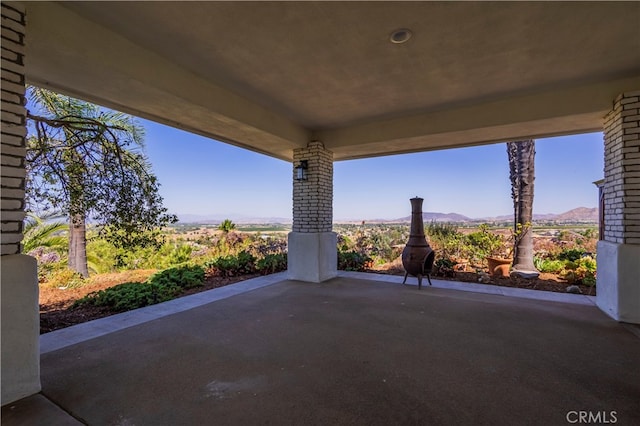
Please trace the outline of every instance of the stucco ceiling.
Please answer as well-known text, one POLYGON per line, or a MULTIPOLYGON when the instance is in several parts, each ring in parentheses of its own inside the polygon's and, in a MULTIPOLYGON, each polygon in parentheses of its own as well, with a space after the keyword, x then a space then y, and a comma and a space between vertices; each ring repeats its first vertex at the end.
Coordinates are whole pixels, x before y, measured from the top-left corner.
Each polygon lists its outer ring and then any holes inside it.
POLYGON ((344 159, 494 142, 510 139, 589 131, 601 128, 602 118, 618 92, 640 89, 640 2, 513 2, 67 2, 27 4, 27 74, 31 82, 287 160, 294 149, 317 137, 340 159, 344 159), (408 27, 414 35, 404 45, 389 42, 391 31, 408 27))

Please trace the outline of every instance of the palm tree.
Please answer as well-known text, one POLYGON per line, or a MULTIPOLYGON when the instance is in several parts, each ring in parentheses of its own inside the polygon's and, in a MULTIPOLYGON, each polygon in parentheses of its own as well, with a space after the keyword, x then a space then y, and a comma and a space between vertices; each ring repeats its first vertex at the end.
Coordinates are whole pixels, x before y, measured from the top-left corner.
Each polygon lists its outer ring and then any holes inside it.
POLYGON ((219 230, 222 230, 225 234, 229 234, 228 233, 236 228, 236 225, 229 219, 224 219, 218 227, 219 230))
POLYGON ((28 253, 38 248, 43 247, 61 254, 66 253, 68 249, 67 242, 67 238, 62 234, 70 229, 68 224, 60 221, 50 222, 60 216, 56 215, 48 215, 40 217, 32 213, 27 213, 27 217, 24 224, 24 237, 22 243, 24 252, 28 253))
POLYGON ((530 139, 526 140, 508 142, 507 146, 514 213, 514 258, 512 270, 516 272, 538 274, 533 262, 533 240, 530 227, 533 217, 533 205, 535 170, 535 140, 530 139))

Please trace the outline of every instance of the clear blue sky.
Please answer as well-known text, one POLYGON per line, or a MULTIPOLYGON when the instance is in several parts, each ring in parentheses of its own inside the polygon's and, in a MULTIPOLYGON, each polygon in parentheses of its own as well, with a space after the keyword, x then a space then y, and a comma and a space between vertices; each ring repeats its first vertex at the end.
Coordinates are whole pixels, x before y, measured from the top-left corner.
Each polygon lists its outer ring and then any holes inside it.
MULTIPOLYGON (((504 143, 484 146, 338 162, 334 163, 334 220, 361 220, 381 218, 391 219, 410 215, 409 199, 417 195, 424 198, 424 211, 458 213, 474 218, 512 214, 506 147, 504 143)), ((212 215, 232 218, 240 216, 278 217, 291 218, 292 200, 291 163, 269 157, 179 130, 143 120, 146 131, 146 151, 161 184, 160 192, 170 212, 178 214, 212 215)), ((585 134, 536 140, 536 169, 534 213, 561 213, 576 207, 597 207, 597 188, 591 183, 603 177, 603 141, 601 133, 585 134)))

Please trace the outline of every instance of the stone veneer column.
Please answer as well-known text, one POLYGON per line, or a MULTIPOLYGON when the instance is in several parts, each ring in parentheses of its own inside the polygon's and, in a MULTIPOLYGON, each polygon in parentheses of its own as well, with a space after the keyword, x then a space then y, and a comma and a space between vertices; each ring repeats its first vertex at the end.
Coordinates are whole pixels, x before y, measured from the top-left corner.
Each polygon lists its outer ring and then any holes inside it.
POLYGON ((293 211, 293 228, 288 237, 288 275, 290 279, 312 282, 321 282, 337 276, 337 235, 332 231, 333 173, 333 154, 325 149, 321 141, 311 141, 306 148, 294 150, 293 211), (303 159, 308 161, 307 180, 295 180, 295 168, 303 159))
POLYGON ((13 2, 1 2, 1 56, 2 60, 1 73, 1 177, 1 285, 1 405, 6 404, 40 391, 39 360, 39 320, 37 267, 35 258, 21 254, 21 247, 24 213, 26 115, 25 104, 25 76, 24 65, 25 13, 24 5, 13 2))
POLYGON ((597 254, 597 305, 614 319, 625 322, 640 323, 640 90, 621 94, 615 99, 612 111, 605 117, 604 130, 605 158, 603 193, 604 199, 604 240, 598 243, 597 254))

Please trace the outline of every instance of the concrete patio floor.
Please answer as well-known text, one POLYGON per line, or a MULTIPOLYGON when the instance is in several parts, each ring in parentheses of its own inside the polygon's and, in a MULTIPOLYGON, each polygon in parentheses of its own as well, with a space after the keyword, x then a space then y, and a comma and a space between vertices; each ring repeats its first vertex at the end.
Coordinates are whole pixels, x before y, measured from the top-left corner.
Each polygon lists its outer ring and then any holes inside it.
POLYGON ((402 277, 343 272, 340 277, 319 285, 288 280, 284 274, 272 275, 53 332, 41 336, 42 393, 2 407, 2 425, 249 425, 260 424, 283 425, 564 425, 578 422, 580 411, 599 417, 600 423, 640 424, 640 335, 637 327, 615 322, 599 310, 590 297, 433 280, 434 287, 401 286, 402 277))

